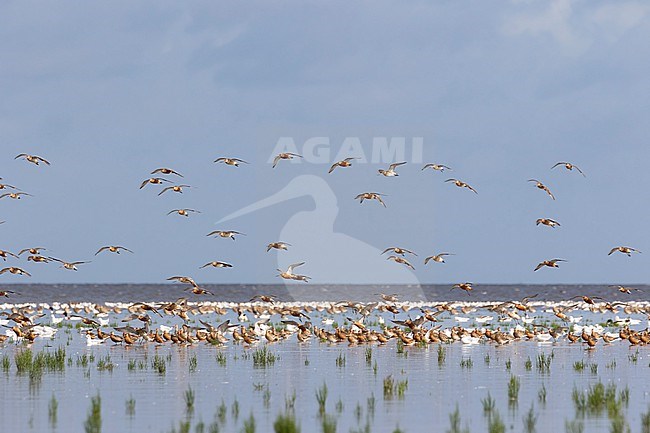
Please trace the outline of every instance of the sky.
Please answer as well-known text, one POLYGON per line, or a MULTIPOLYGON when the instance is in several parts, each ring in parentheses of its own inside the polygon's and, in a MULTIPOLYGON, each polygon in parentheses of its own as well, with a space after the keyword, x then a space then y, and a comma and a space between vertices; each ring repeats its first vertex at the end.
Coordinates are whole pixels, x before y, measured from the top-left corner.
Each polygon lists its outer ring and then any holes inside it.
POLYGON ((55 2, 8 1, 0 3, 0 177, 34 196, 0 202, 0 249, 13 252, 38 245, 49 249, 45 254, 68 261, 90 261, 74 273, 58 266, 8 259, 4 265, 24 267, 33 277, 0 274, 0 283, 158 283, 173 275, 188 275, 203 283, 280 283, 277 268, 304 261, 295 271, 312 277, 311 284, 340 283, 596 283, 629 284, 650 282, 650 237, 647 227, 649 170, 650 4, 630 1, 516 1, 492 2, 179 2, 55 2), (158 195, 159 185, 138 186, 157 167, 171 167, 184 175, 184 179, 167 178, 194 188, 158 195), (380 254, 395 245, 418 253, 406 256, 416 269, 412 271, 380 254), (280 162, 274 170, 270 161, 279 150, 293 150, 304 160, 280 162), (363 192, 383 192, 387 208, 374 201, 360 203, 353 198, 363 192), (52 166, 37 166, 13 158, 23 152, 47 158, 52 166), (402 159, 407 162, 392 179, 377 175, 377 170, 402 159), (208 232, 221 229, 244 232, 237 240, 207 238, 208 232), (362 157, 350 167, 327 172, 331 164, 345 155, 362 157), (93 255, 103 245, 123 245, 135 253, 93 255), (250 163, 235 168, 212 162, 218 157, 238 157, 250 163), (559 269, 533 270, 538 261, 565 258, 559 269), (631 257, 607 252, 620 244, 644 251, 631 257), (423 264, 424 256, 451 251, 446 263, 423 264), (551 166, 559 161, 573 161, 587 176, 551 166), (289 251, 266 252, 266 245, 277 240, 293 244, 289 251), (526 181, 538 178, 554 192, 555 201, 526 181), (421 171, 429 161, 449 165, 452 172, 421 171), (233 269, 198 268, 213 259, 232 263, 233 269), (165 214, 178 207, 202 211, 187 218, 165 214), (469 183, 479 194, 444 182, 452 176, 469 183), (562 227, 535 226, 539 217, 556 219, 562 227))

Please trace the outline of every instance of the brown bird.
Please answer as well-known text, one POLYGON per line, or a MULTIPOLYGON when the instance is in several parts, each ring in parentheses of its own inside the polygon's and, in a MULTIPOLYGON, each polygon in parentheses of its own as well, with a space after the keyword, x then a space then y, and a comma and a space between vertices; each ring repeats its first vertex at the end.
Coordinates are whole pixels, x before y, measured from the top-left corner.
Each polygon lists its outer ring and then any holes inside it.
POLYGON ((230 238, 234 241, 235 239, 235 235, 240 235, 244 236, 246 235, 237 231, 229 230, 227 230, 227 231, 215 230, 206 235, 207 236, 213 236, 213 235, 224 238, 230 238))
POLYGON ((36 263, 47 263, 51 261, 51 259, 47 257, 45 257, 38 255, 29 255, 27 259, 28 261, 32 261, 36 263))
POLYGON ((200 269, 210 266, 218 268, 231 268, 233 267, 231 264, 219 261, 211 261, 200 267, 200 269))
POLYGON ((144 188, 146 185, 151 184, 161 184, 164 182, 172 183, 168 180, 163 178, 153 177, 155 178, 151 178, 144 180, 141 184, 140 189, 144 188))
POLYGON ((31 278, 31 274, 18 267, 7 267, 0 270, 0 275, 5 273, 8 272, 12 274, 19 275, 23 275, 30 276, 31 278))
POLYGON ((305 262, 302 262, 289 265, 286 271, 282 271, 281 269, 276 269, 280 272, 279 276, 284 279, 296 280, 301 281, 308 282, 311 277, 295 274, 293 272, 294 268, 301 266, 305 264, 305 262))
POLYGON ((399 175, 396 171, 397 167, 398 167, 407 163, 408 162, 398 162, 400 163, 396 163, 390 164, 390 165, 388 170, 379 169, 378 172, 379 174, 384 176, 387 177, 392 177, 399 176, 399 175))
POLYGON ((198 286, 196 282, 190 277, 184 276, 173 276, 166 279, 169 281, 175 280, 181 283, 190 284, 193 286, 198 288, 198 286))
POLYGON ((280 160, 290 160, 296 157, 298 158, 302 158, 302 156, 294 153, 287 152, 285 153, 281 153, 277 155, 274 159, 273 166, 274 169, 280 160))
POLYGON ((9 294, 15 294, 15 292, 7 290, 3 290, 1 291, 0 292, 0 297, 5 297, 9 298, 9 294))
POLYGON ((636 288, 629 287, 618 285, 612 285, 608 287, 612 287, 617 288, 618 291, 622 293, 629 294, 633 293, 632 292, 632 291, 636 291, 641 292, 641 290, 636 288))
POLYGON ((410 268, 410 269, 415 270, 415 269, 405 258, 398 256, 392 255, 388 257, 387 260, 391 260, 401 264, 403 264, 410 268))
POLYGON ((641 253, 641 251, 635 249, 630 247, 622 246, 619 246, 612 248, 608 254, 609 255, 613 254, 615 252, 620 252, 627 255, 629 257, 631 257, 631 252, 641 253))
POLYGON ((554 200, 555 200, 555 198, 549 188, 539 181, 535 179, 531 179, 527 180, 530 182, 534 182, 536 183, 536 187, 543 190, 554 200))
POLYGON ((18 259, 19 257, 16 255, 8 251, 0 250, 0 258, 2 258, 5 262, 8 254, 10 256, 18 259))
POLYGON ((556 263, 559 262, 566 262, 566 260, 560 259, 554 259, 550 260, 546 260, 539 263, 534 270, 535 272, 545 266, 550 267, 557 268, 560 266, 556 263))
POLYGON ((432 260, 435 262, 441 263, 445 263, 444 256, 453 255, 455 255, 452 253, 441 253, 439 254, 430 256, 425 258, 424 265, 428 264, 428 262, 432 260))
POLYGON ((560 223, 552 219, 544 218, 540 218, 536 220, 536 225, 542 224, 553 228, 557 226, 560 226, 560 223))
POLYGON ((456 288, 466 291, 467 294, 470 295, 470 291, 474 290, 473 289, 472 284, 473 286, 473 283, 465 282, 467 283, 463 283, 455 284, 451 289, 452 291, 455 287, 456 288))
POLYGON ((462 187, 469 189, 469 190, 474 192, 474 193, 478 194, 478 192, 468 184, 464 182, 457 179, 451 178, 449 179, 448 179, 444 182, 453 182, 457 187, 464 188, 462 187))
POLYGON ((22 154, 17 155, 14 159, 24 158, 25 160, 34 164, 38 166, 41 161, 47 165, 51 165, 50 162, 39 156, 33 155, 29 155, 25 153, 20 153, 22 154))
POLYGON ((379 255, 382 255, 390 251, 391 251, 396 254, 404 256, 406 253, 411 254, 417 256, 417 254, 407 249, 402 248, 398 247, 390 247, 386 249, 379 255))
POLYGON ((370 192, 366 192, 360 194, 355 197, 355 200, 359 199, 361 204, 365 200, 376 200, 380 203, 385 207, 387 206, 381 198, 385 194, 370 192))
POLYGON ((188 209, 186 208, 184 209, 174 209, 167 213, 167 215, 169 215, 173 213, 177 213, 177 214, 182 216, 189 217, 189 213, 201 213, 200 211, 192 209, 188 209))
POLYGON ((174 174, 180 177, 184 177, 181 174, 171 169, 167 168, 159 168, 151 172, 152 176, 154 174, 160 173, 166 175, 174 174))
POLYGON ((198 295, 202 295, 206 294, 209 295, 213 295, 215 294, 207 290, 199 288, 200 287, 190 287, 186 289, 183 290, 187 291, 191 291, 194 294, 198 295))
POLYGON ((5 198, 3 197, 8 197, 12 199, 21 199, 21 196, 28 196, 32 197, 32 195, 24 192, 13 192, 11 193, 5 193, 1 195, 0 194, 0 199, 5 198))
POLYGON ((236 158, 232 158, 220 157, 213 162, 218 163, 223 163, 227 165, 238 167, 240 163, 249 164, 249 163, 243 160, 236 158))
POLYGON ((573 168, 575 168, 579 173, 583 175, 583 177, 587 177, 586 176, 582 170, 575 165, 568 162, 558 162, 551 168, 553 169, 558 166, 559 166, 563 165, 567 170, 572 171, 573 168))
POLYGON ((162 189, 158 194, 159 196, 166 192, 170 190, 174 192, 181 193, 183 192, 183 188, 191 188, 191 186, 189 185, 172 185, 174 186, 169 186, 162 189))
POLYGON ((5 189, 15 189, 13 190, 19 189, 14 186, 8 184, 4 184, 0 183, 0 190, 5 189))
POLYGON ((329 170, 328 173, 332 173, 336 167, 349 167, 352 165, 352 161, 359 158, 351 157, 337 162, 332 165, 329 170))
POLYGON ((423 172, 426 168, 430 168, 436 171, 444 172, 444 170, 454 171, 451 168, 445 165, 439 164, 430 163, 425 165, 422 169, 423 172))
POLYGON ((37 247, 33 248, 29 248, 23 249, 18 253, 19 256, 26 252, 27 252, 32 255, 36 255, 40 254, 40 251, 47 251, 47 249, 43 247, 37 247))
POLYGON ((284 250, 288 250, 288 247, 292 245, 291 244, 283 242, 274 242, 267 245, 267 252, 268 252, 272 249, 284 250))
POLYGON ((68 270, 78 271, 77 265, 86 264, 91 262, 89 261, 84 261, 68 262, 52 257, 47 257, 50 259, 58 262, 62 264, 62 267, 68 270))
POLYGON ((120 246, 103 246, 94 254, 97 255, 103 251, 108 251, 113 253, 120 254, 120 250, 126 251, 130 253, 134 253, 133 252, 127 248, 120 246))

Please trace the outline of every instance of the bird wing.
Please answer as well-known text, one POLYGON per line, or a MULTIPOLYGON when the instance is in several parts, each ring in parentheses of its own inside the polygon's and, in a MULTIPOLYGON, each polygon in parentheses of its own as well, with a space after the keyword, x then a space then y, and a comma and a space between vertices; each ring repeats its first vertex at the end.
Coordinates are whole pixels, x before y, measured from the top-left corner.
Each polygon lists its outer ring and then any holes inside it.
POLYGON ((610 255, 617 251, 618 249, 618 247, 613 247, 615 248, 612 248, 608 254, 609 255, 610 255))
POLYGON ((17 159, 23 157, 27 157, 28 155, 24 153, 22 153, 18 155, 13 159, 17 159))
POLYGON ((287 272, 290 273, 292 273, 294 268, 301 266, 305 264, 305 262, 299 262, 301 263, 292 264, 287 268, 287 272))
POLYGON ((225 157, 221 157, 217 159, 213 162, 217 163, 219 162, 223 162, 227 159, 225 157))
POLYGON ((120 246, 118 248, 131 253, 133 254, 133 250, 132 252, 130 249, 120 246))
POLYGON ((386 249, 379 255, 382 255, 389 251, 394 251, 394 247, 390 247, 386 249))
POLYGON ((171 189, 173 189, 173 186, 168 186, 170 187, 166 187, 158 193, 158 196, 162 195, 165 192, 171 189))
POLYGON ((544 186, 544 191, 546 191, 549 196, 554 200, 555 200, 555 197, 554 196, 548 187, 544 186))
POLYGON ((564 165, 567 163, 565 162, 557 162, 556 164, 551 167, 551 169, 553 169, 558 166, 560 165, 564 165))
POLYGON ((478 194, 478 192, 468 184, 464 184, 465 187, 472 191, 476 194, 478 194))
POLYGON ((455 182, 458 180, 454 178, 450 178, 450 179, 445 180, 445 182, 455 182))
POLYGON ((578 166, 574 165, 573 164, 574 169, 575 167, 577 171, 583 175, 583 177, 587 177, 586 176, 584 173, 578 166))
POLYGON ((95 256, 97 255, 101 252, 110 248, 107 246, 103 246, 105 247, 101 247, 95 254, 95 256))
POLYGON ((424 261, 424 263, 425 265, 429 263, 428 262, 434 258, 436 256, 428 256, 430 257, 426 257, 424 261))
POLYGON ((385 208, 386 206, 385 202, 381 199, 380 195, 376 194, 375 197, 385 208))
POLYGON ((430 163, 425 165, 424 165, 422 169, 421 169, 422 171, 426 169, 434 166, 436 164, 430 163))
POLYGON ((327 174, 332 173, 333 170, 338 166, 338 162, 336 163, 334 163, 330 168, 328 172, 329 173, 327 174))
POLYGON ((149 179, 147 179, 143 181, 139 189, 145 188, 144 187, 148 182, 149 184, 149 179))
POLYGON ((278 162, 281 158, 281 155, 277 155, 274 159, 273 166, 271 167, 275 168, 278 162))
POLYGON ((544 266, 545 266, 544 262, 542 262, 538 264, 534 270, 535 271, 539 270, 540 269, 544 266))
POLYGON ((390 170, 393 170, 399 166, 406 164, 406 162, 401 162, 397 163, 394 163, 389 166, 390 170))
POLYGON ((41 161, 45 163, 45 164, 49 166, 50 164, 51 166, 50 162, 43 158, 38 156, 35 156, 36 159, 41 161))

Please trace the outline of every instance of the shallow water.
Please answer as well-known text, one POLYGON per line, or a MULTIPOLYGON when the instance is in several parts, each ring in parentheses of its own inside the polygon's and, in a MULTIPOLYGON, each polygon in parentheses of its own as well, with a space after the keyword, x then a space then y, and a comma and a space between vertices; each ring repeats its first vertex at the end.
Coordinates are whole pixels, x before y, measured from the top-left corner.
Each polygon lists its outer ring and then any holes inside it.
MULTIPOLYGON (((324 412, 336 420, 336 431, 393 432, 397 427, 406 432, 449 430, 451 413, 458 407, 462 427, 474 431, 488 431, 488 419, 502 418, 507 431, 525 431, 523 419, 532 407, 536 422, 536 431, 570 431, 566 423, 582 424, 586 432, 610 431, 613 418, 625 421, 633 431, 641 431, 641 415, 649 411, 650 399, 646 383, 650 371, 648 347, 631 347, 627 341, 616 341, 608 345, 600 341, 594 350, 560 337, 557 342, 517 341, 501 346, 492 343, 470 344, 456 343, 403 347, 394 339, 384 346, 373 344, 351 346, 321 342, 315 338, 300 344, 294 336, 277 343, 260 342, 252 346, 230 342, 218 347, 203 342, 192 345, 141 343, 131 346, 115 345, 109 341, 97 346, 87 346, 79 321, 63 320, 52 339, 39 338, 31 345, 8 341, 0 346, 0 357, 9 357, 10 369, 0 371, 0 416, 12 431, 83 431, 92 396, 101 395, 102 432, 181 431, 181 422, 189 422, 190 431, 219 431, 228 432, 243 431, 244 421, 253 415, 259 432, 273 431, 273 424, 280 413, 294 413, 303 432, 322 431, 316 392, 325 383, 329 389, 324 412), (598 382, 615 385, 618 397, 627 388, 630 397, 619 405, 620 417, 605 410, 581 412, 572 399, 574 387, 580 394, 598 382), (18 374, 14 356, 24 349, 53 351, 61 346, 67 352, 64 372, 43 372, 40 377, 18 374), (266 366, 254 366, 253 354, 264 346, 278 359, 266 366), (402 393, 384 394, 384 381, 390 375, 396 383, 407 381, 402 393), (508 383, 512 375, 520 379, 520 390, 515 401, 508 397, 508 383), (548 371, 539 370, 536 357, 541 354, 552 357, 548 371), (486 415, 482 402, 489 394, 495 401, 495 410, 486 415), (188 411, 184 396, 190 387, 196 395, 193 409, 188 411), (156 355, 164 361, 167 370, 161 374, 151 366, 156 355), (53 395, 59 403, 55 421, 47 412, 53 395), (109 355, 113 369, 97 368, 109 355), (135 410, 129 415, 126 402, 135 399, 135 410), (574 363, 584 361, 586 365, 582 371, 575 370, 574 363), (287 402, 295 392, 293 408, 287 409, 287 402), (82 355, 95 357, 82 366, 82 355), (546 388, 546 399, 539 398, 541 389, 546 388)), ((497 316, 479 304, 475 311, 457 314, 443 313, 438 324, 424 324, 446 328, 462 323, 465 328, 485 326, 474 321, 479 316, 492 315, 491 327, 507 329, 516 325, 517 321, 499 322, 497 316)), ((632 329, 646 329, 646 314, 592 313, 584 304, 570 314, 582 325, 601 323, 618 316, 641 320, 632 329)), ((391 319, 415 318, 420 311, 414 309, 396 315, 374 311, 365 322, 378 331, 382 320, 389 326, 391 319)), ((315 311, 308 313, 314 325, 332 330, 322 319, 331 319, 344 326, 347 317, 357 317, 351 309, 338 315, 315 311)), ((238 324, 239 316, 230 310, 225 315, 209 314, 190 316, 189 325, 199 325, 198 318, 216 325, 228 319, 238 324)), ((536 325, 557 321, 547 310, 549 304, 539 301, 530 317, 536 325)), ((184 323, 177 317, 153 317, 152 329, 162 325, 174 326, 184 323)), ((110 324, 115 327, 128 312, 108 316, 110 324)), ((43 324, 51 323, 52 315, 46 309, 46 316, 36 321, 43 324)), ((282 317, 274 314, 270 323, 279 324, 282 317)), ((246 327, 257 319, 247 313, 246 327)), ((616 326, 605 329, 616 333, 616 326)))

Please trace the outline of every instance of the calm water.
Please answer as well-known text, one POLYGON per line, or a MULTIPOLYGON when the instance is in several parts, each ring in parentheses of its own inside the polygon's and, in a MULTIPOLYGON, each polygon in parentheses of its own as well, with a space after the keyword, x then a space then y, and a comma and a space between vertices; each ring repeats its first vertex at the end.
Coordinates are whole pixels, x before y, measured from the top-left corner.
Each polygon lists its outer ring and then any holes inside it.
MULTIPOLYGON (((242 432, 244 423, 253 413, 258 432, 272 431, 278 414, 286 412, 292 395, 296 395, 292 410, 304 432, 322 431, 316 392, 325 383, 328 389, 325 412, 336 420, 338 432, 360 431, 391 432, 398 426, 405 432, 448 431, 450 414, 458 407, 462 426, 473 432, 489 430, 482 402, 490 394, 495 401, 493 420, 497 411, 509 431, 524 431, 523 419, 532 406, 538 431, 569 431, 566 423, 582 424, 585 432, 610 431, 611 423, 607 410, 592 412, 579 411, 572 398, 574 388, 580 393, 599 381, 616 386, 617 394, 628 388, 630 398, 620 405, 622 416, 634 431, 641 431, 641 415, 649 410, 650 358, 647 347, 630 347, 628 342, 617 341, 607 346, 601 340, 594 351, 578 343, 570 344, 564 336, 556 342, 519 341, 503 346, 485 343, 470 345, 459 343, 398 348, 395 338, 383 347, 376 344, 352 346, 325 343, 313 338, 308 343, 299 343, 294 336, 283 342, 268 344, 262 341, 251 347, 230 341, 221 347, 203 343, 190 346, 148 343, 125 347, 107 342, 98 346, 87 346, 78 321, 63 320, 53 338, 40 338, 30 346, 9 341, 0 346, 0 355, 9 357, 10 369, 0 372, 0 416, 7 431, 62 432, 83 431, 92 396, 101 395, 102 432, 179 431, 180 422, 190 422, 191 431, 206 431, 242 432), (66 366, 63 372, 45 372, 39 377, 18 374, 13 356, 29 347, 33 351, 66 349, 66 366), (264 346, 278 359, 264 367, 254 365, 253 354, 264 346), (384 381, 389 376, 402 385, 403 393, 384 394, 384 381), (513 375, 521 381, 517 400, 509 400, 508 383, 513 375), (552 356, 549 371, 540 371, 536 361, 539 354, 552 356), (190 387, 195 393, 193 409, 188 411, 184 395, 190 387), (157 356, 165 362, 165 373, 157 372, 151 364, 157 356), (53 395, 58 403, 55 420, 50 416, 49 409, 53 395), (107 362, 109 356, 113 369, 99 369, 100 361, 107 362), (587 364, 582 372, 575 369, 574 363, 583 361, 587 364), (136 401, 133 412, 126 408, 129 399, 136 401), (83 356, 95 358, 84 365, 83 356)), ((33 286, 21 286, 14 302, 92 301, 97 303, 148 299, 171 300, 185 294, 179 286, 90 286, 33 286)), ((493 315, 489 327, 507 329, 517 322, 499 322, 497 315, 479 306, 474 312, 440 315, 442 328, 461 324, 467 328, 484 326, 474 321, 478 316, 493 315)), ((611 287, 522 287, 517 298, 534 293, 544 293, 544 300, 565 290, 564 300, 587 289, 591 297, 601 292, 615 299, 611 287)), ((570 313, 582 325, 601 323, 618 316, 641 320, 633 329, 647 328, 646 314, 593 313, 583 308, 570 313)), ((513 287, 477 287, 471 297, 455 292, 455 299, 476 301, 491 294, 490 299, 510 299, 513 287)), ((344 325, 347 317, 358 317, 352 310, 332 316, 325 312, 312 311, 309 316, 314 325, 332 330, 325 319, 344 325)), ((228 301, 248 300, 258 287, 210 288, 228 301)), ((375 330, 383 320, 416 318, 418 309, 395 315, 374 311, 365 322, 375 330)), ((190 325, 199 325, 198 319, 217 325, 227 319, 239 324, 240 317, 230 310, 224 315, 210 314, 190 316, 190 325)), ((336 287, 312 286, 320 298, 350 298, 350 292, 336 287)), ((542 302, 537 302, 536 311, 529 315, 537 325, 557 321, 542 302)), ((182 325, 180 318, 153 316, 152 327, 182 325)), ((450 295, 447 285, 426 288, 427 296, 450 295)), ((109 332, 128 312, 109 315, 109 325, 101 328, 109 332)), ((47 312, 38 322, 46 325, 61 317, 61 311, 47 312)), ((262 292, 283 295, 281 288, 262 287, 262 292)), ((258 320, 249 312, 243 325, 248 326, 258 320)), ((279 324, 281 316, 271 316, 271 324, 279 324)))

